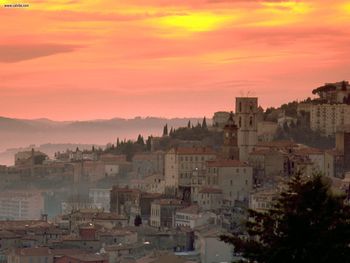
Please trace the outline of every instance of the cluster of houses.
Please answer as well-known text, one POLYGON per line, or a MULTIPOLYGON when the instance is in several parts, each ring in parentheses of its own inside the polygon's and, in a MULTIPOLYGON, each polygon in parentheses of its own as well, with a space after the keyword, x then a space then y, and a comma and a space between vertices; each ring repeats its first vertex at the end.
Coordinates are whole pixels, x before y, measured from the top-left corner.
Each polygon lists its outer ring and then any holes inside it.
MULTIPOLYGON (((281 124, 262 121, 257 98, 236 98, 236 112, 219 112, 214 117, 212 129, 221 131, 223 144, 218 148, 188 143, 162 151, 153 147, 151 152, 136 153, 129 162, 124 155, 107 153, 95 150, 85 151, 76 150, 56 154, 53 160, 43 153, 33 150, 16 154, 14 166, 8 167, 0 166, 0 175, 5 183, 10 184, 19 180, 29 183, 44 180, 54 182, 50 187, 44 185, 32 190, 6 189, 0 195, 0 260, 11 263, 76 263, 89 262, 94 263, 159 262, 229 262, 242 259, 234 254, 233 249, 218 238, 223 233, 244 231, 244 219, 248 208, 263 212, 272 207, 286 179, 300 172, 309 175, 318 171, 328 177, 336 190, 345 192, 349 190, 350 176, 350 131, 344 126, 335 133, 336 148, 327 150, 312 148, 290 141, 274 141, 273 134, 276 130, 275 125, 283 125, 291 119, 281 119, 281 124), (60 208, 52 212, 55 205, 60 208)), ((343 84, 340 91, 344 93, 348 86, 343 84)), ((332 87, 331 91, 336 93, 337 89, 332 87)))

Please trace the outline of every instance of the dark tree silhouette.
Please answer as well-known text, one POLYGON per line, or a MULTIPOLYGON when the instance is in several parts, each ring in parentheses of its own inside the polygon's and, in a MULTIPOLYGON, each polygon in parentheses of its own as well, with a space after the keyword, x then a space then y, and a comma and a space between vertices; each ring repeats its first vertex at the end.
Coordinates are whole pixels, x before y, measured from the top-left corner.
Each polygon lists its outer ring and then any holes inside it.
POLYGON ((202 123, 202 127, 203 129, 207 129, 206 117, 204 117, 202 123))
POLYGON ((137 215, 134 220, 134 225, 138 227, 138 226, 142 225, 142 219, 140 215, 137 215))
POLYGON ((267 263, 275 263, 279 262, 290 263, 309 263, 350 262, 350 207, 344 204, 344 200, 345 196, 337 196, 332 194, 329 181, 320 175, 315 175, 309 178, 297 174, 289 183, 286 190, 282 193, 272 209, 265 213, 261 213, 254 211, 250 211, 249 219, 247 223, 247 230, 248 234, 245 238, 225 235, 220 237, 221 239, 234 245, 237 252, 241 252, 250 262, 267 263))
POLYGON ((137 140, 137 144, 142 145, 146 144, 144 142, 144 140, 143 135, 142 137, 139 133, 137 140))
POLYGON ((168 134, 168 125, 166 124, 163 129, 163 136, 167 136, 168 134))

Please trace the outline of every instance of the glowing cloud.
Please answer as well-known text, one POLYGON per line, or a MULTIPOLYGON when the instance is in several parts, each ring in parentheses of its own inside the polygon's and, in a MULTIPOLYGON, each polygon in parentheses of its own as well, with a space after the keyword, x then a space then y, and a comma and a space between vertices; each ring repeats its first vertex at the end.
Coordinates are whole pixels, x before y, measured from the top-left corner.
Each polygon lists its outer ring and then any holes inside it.
POLYGON ((188 36, 193 33, 206 32, 213 31, 222 28, 236 18, 232 15, 218 14, 207 12, 191 12, 181 15, 171 15, 152 20, 152 24, 158 27, 162 30, 162 35, 169 36, 180 37, 184 37, 188 36))
MULTIPOLYGON (((347 60, 350 56, 350 0, 164 0, 26 0, 29 6, 25 8, 0 8, 1 47, 0 52, 0 113, 5 116, 34 118, 45 117, 56 119, 85 119, 121 116, 125 117, 158 115, 171 116, 211 116, 215 110, 232 110, 234 97, 240 94, 240 90, 248 89, 255 92, 263 106, 275 106, 294 99, 302 99, 310 95, 309 91, 325 82, 349 79, 350 66, 347 60), (235 86, 217 83, 240 83, 235 86)), ((0 4, 19 2, 12 0, 0 0, 0 4)))

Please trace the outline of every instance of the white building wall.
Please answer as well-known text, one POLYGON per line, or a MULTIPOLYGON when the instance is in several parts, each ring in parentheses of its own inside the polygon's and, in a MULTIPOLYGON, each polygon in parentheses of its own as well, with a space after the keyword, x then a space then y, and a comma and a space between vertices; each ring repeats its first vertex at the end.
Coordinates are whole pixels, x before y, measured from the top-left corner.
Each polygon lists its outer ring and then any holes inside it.
POLYGON ((233 248, 231 245, 227 244, 224 242, 220 241, 218 237, 201 237, 200 240, 200 251, 201 263, 213 263, 232 262, 233 258, 233 248))
POLYGON ((350 124, 350 105, 342 104, 318 104, 311 106, 310 123, 310 128, 315 131, 319 131, 325 135, 334 135, 340 126, 350 124))
POLYGON ((177 187, 178 185, 178 168, 177 157, 175 153, 176 152, 171 151, 165 154, 165 187, 177 187))
POLYGON ((110 202, 111 192, 111 188, 104 189, 98 188, 92 188, 90 189, 89 190, 89 198, 91 199, 93 207, 100 209, 102 209, 107 212, 111 211, 110 210, 110 202))

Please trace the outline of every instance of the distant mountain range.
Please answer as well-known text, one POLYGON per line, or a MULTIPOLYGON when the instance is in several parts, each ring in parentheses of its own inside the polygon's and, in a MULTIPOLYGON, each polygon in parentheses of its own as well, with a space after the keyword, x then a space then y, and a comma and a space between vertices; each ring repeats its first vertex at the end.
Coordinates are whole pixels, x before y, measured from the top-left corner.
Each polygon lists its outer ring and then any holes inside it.
POLYGON ((54 121, 47 119, 41 119, 29 120, 0 117, 0 164, 13 164, 13 158, 12 154, 18 150, 36 145, 49 144, 50 153, 61 149, 61 147, 76 148, 77 144, 89 146, 94 145, 105 145, 110 142, 115 143, 118 137, 121 139, 136 139, 139 133, 145 137, 150 135, 157 136, 162 134, 164 124, 168 124, 169 129, 184 126, 190 121, 194 124, 198 122, 202 122, 202 118, 177 118, 169 119, 153 117, 127 119, 117 118, 106 120, 76 121, 54 121))

